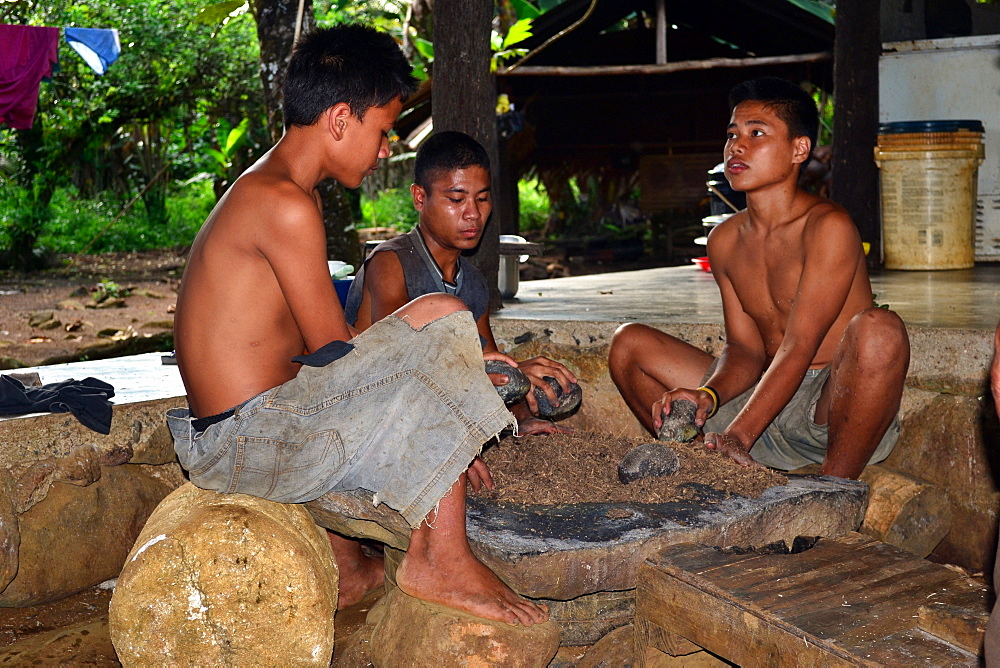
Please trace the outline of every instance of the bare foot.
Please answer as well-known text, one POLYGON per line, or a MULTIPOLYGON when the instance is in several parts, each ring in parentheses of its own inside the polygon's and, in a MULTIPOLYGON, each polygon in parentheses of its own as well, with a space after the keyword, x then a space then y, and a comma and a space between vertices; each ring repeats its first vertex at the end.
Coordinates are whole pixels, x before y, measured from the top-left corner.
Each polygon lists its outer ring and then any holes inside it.
POLYGON ((396 583, 403 592, 420 599, 457 609, 482 618, 514 624, 532 625, 548 620, 548 608, 524 599, 507 586, 471 552, 465 530, 465 509, 467 478, 464 473, 439 503, 436 514, 432 512, 428 521, 412 531, 408 549, 396 572, 396 583))
POLYGON ((450 558, 439 560, 419 555, 413 551, 413 541, 396 572, 396 584, 406 594, 424 600, 460 610, 482 618, 513 624, 521 624, 528 626, 546 621, 548 617, 548 607, 527 600, 515 593, 470 552, 466 558, 450 558))
POLYGON ((329 531, 328 536, 339 570, 338 611, 359 602, 366 594, 384 583, 384 560, 379 557, 369 556, 362 551, 361 543, 329 531))

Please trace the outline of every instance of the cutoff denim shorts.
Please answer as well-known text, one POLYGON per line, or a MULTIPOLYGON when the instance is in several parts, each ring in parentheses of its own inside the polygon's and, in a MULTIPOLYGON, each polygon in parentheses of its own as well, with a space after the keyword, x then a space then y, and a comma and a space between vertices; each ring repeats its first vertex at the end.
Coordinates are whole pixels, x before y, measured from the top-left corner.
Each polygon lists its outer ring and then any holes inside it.
POLYGON ((373 504, 384 503, 400 513, 411 527, 418 527, 491 438, 516 423, 486 375, 476 326, 469 311, 460 311, 431 322, 418 331, 396 316, 389 316, 350 341, 353 347, 339 343, 345 354, 323 366, 311 366, 310 355, 296 377, 258 395, 236 408, 232 416, 195 432, 189 409, 169 409, 167 418, 180 462, 196 486, 224 493, 243 493, 283 503, 307 502, 331 491, 368 490, 374 494, 373 504))
MULTIPOLYGON (((831 371, 829 366, 808 370, 800 386, 786 406, 765 430, 750 451, 751 457, 756 461, 769 467, 786 471, 794 470, 813 463, 821 464, 825 457, 828 441, 828 425, 815 424, 815 408, 831 371)), ((751 388, 733 400, 723 405, 704 427, 704 432, 722 432, 733 421, 749 400, 755 388, 751 388)), ((891 423, 868 463, 872 464, 880 462, 887 458, 892 451, 900 434, 900 424, 898 414, 891 423)), ((718 363, 714 361, 702 382, 707 382, 718 363)))

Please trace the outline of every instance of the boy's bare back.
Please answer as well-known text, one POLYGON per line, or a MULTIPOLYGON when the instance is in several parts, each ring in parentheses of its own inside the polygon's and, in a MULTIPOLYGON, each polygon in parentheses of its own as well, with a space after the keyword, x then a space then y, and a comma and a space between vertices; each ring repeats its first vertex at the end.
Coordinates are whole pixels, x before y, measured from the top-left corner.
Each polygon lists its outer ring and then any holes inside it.
POLYGON ((194 414, 202 417, 219 413, 294 377, 298 368, 290 359, 306 350, 314 350, 332 340, 349 338, 327 269, 325 236, 320 209, 314 192, 299 185, 304 175, 296 174, 280 150, 269 153, 234 184, 218 204, 193 244, 179 296, 175 332, 178 360, 188 391, 188 398, 194 414))

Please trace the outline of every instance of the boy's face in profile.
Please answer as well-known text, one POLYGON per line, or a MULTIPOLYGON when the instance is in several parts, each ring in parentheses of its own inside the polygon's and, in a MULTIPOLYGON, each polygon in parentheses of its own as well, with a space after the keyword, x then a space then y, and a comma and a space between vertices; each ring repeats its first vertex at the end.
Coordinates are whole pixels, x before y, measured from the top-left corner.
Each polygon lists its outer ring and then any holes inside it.
POLYGON ((370 107, 364 114, 361 121, 351 112, 344 120, 344 139, 346 143, 342 152, 339 167, 340 174, 335 177, 338 182, 349 188, 357 188, 366 177, 374 173, 378 166, 378 160, 389 156, 388 136, 394 125, 402 108, 402 101, 397 99, 381 107, 370 107))
POLYGON ((799 164, 808 158, 810 141, 805 137, 792 137, 788 125, 765 103, 748 99, 737 105, 733 110, 727 132, 727 139, 724 150, 725 174, 734 190, 745 192, 787 180, 790 174, 797 179, 799 164))
POLYGON ((439 246, 446 249, 469 250, 477 247, 492 209, 490 189, 490 173, 481 166, 475 165, 466 168, 432 173, 430 187, 426 189, 414 183, 410 188, 415 208, 420 212, 420 224, 425 234, 439 246))

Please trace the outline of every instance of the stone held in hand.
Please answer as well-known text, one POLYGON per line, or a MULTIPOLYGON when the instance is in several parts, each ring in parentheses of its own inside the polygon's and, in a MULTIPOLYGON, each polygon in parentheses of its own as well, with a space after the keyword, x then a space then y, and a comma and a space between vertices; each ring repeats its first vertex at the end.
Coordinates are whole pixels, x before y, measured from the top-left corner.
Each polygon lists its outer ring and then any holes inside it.
POLYGON ((635 447, 624 456, 618 467, 618 478, 624 485, 638 480, 651 477, 664 477, 672 475, 679 469, 680 464, 678 455, 673 449, 660 443, 649 443, 635 447))
POLYGON ((556 393, 558 403, 553 405, 543 391, 536 386, 533 390, 538 406, 539 415, 548 418, 562 417, 572 412, 580 405, 582 398, 582 390, 578 383, 571 383, 568 391, 564 391, 556 378, 549 376, 542 377, 556 393))
POLYGON ((684 443, 692 441, 697 437, 699 430, 694 423, 697 406, 694 402, 684 399, 680 399, 670 402, 670 412, 666 414, 661 413, 662 424, 657 433, 657 439, 661 441, 668 441, 684 443))
POLYGON ((530 381, 525 374, 518 369, 501 360, 486 360, 485 365, 486 374, 499 374, 506 375, 509 379, 507 383, 496 387, 497 392, 506 405, 512 404, 522 399, 527 393, 531 387, 530 381))

